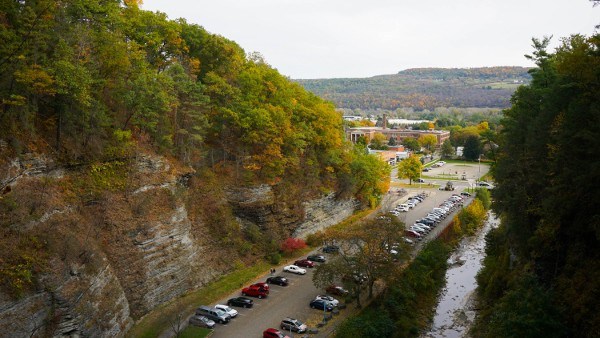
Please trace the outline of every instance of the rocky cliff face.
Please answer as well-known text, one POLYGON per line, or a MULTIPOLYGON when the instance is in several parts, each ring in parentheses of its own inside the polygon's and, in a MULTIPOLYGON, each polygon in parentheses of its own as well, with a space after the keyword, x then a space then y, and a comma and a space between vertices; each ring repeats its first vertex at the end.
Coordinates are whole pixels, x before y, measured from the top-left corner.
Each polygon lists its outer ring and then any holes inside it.
POLYGON ((358 205, 358 200, 337 200, 334 193, 304 201, 300 199, 287 199, 280 196, 286 193, 286 189, 280 189, 267 185, 262 185, 249 189, 233 189, 229 191, 228 198, 242 225, 255 224, 261 229, 272 228, 278 228, 287 237, 306 238, 308 235, 340 222, 353 214, 358 205))
MULTIPOLYGON (((147 155, 138 157, 126 166, 59 168, 50 159, 40 156, 4 162, 0 179, 3 203, 12 207, 0 213, 4 243, 19 241, 17 247, 35 248, 41 252, 38 260, 27 261, 19 251, 3 252, 0 271, 4 286, 13 286, 12 294, 0 293, 0 337, 41 336, 89 336, 108 337, 123 336, 135 321, 159 305, 206 284, 233 268, 229 262, 224 262, 208 252, 225 251, 214 243, 201 221, 188 217, 188 179, 193 173, 191 169, 180 167, 161 157, 147 155), (14 272, 23 267, 22 262, 29 262, 26 266, 35 276, 33 284, 18 290, 14 272), (93 171, 102 171, 95 184, 104 188, 96 193, 78 195, 94 178, 93 171), (92 175, 81 176, 81 171, 91 170, 92 175)), ((355 207, 354 201, 336 201, 331 195, 301 203, 289 203, 275 186, 262 185, 251 189, 231 189, 226 196, 241 225, 255 224, 260 228, 276 228, 284 234, 301 237, 337 222, 351 214, 355 207)))

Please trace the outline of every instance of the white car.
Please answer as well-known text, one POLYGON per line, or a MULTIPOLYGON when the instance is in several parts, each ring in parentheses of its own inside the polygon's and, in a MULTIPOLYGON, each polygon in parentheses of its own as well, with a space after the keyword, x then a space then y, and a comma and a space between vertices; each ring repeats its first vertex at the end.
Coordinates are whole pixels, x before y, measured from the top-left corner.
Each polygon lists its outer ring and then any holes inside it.
POLYGON ((333 306, 335 307, 339 305, 339 300, 338 300, 331 296, 327 295, 317 295, 315 298, 315 300, 323 300, 329 303, 333 306))
POLYGON ((232 318, 236 317, 238 315, 238 311, 226 305, 220 304, 218 304, 214 306, 216 308, 224 311, 232 318))
POLYGON ((484 181, 480 181, 476 183, 477 188, 478 187, 487 188, 489 190, 493 189, 494 187, 493 185, 487 182, 484 181))
POLYGON ((306 269, 301 268, 295 265, 288 265, 283 268, 283 271, 289 272, 302 275, 306 274, 306 269))
POLYGON ((408 212, 409 210, 409 209, 408 205, 400 205, 402 206, 399 206, 395 209, 398 210, 400 212, 408 212))

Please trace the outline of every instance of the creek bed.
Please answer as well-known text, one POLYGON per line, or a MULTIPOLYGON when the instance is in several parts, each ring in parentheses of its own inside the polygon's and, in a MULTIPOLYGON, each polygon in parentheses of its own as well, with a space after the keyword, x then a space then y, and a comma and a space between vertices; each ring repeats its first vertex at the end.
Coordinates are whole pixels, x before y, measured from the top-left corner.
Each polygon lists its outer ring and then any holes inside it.
POLYGON ((475 316, 475 312, 473 308, 473 296, 477 286, 475 278, 482 265, 482 261, 485 255, 485 236, 489 231, 497 226, 499 221, 491 212, 485 224, 475 235, 463 239, 456 250, 448 260, 449 267, 446 273, 446 284, 439 298, 435 316, 429 331, 420 337, 437 337, 456 338, 465 336, 475 316))

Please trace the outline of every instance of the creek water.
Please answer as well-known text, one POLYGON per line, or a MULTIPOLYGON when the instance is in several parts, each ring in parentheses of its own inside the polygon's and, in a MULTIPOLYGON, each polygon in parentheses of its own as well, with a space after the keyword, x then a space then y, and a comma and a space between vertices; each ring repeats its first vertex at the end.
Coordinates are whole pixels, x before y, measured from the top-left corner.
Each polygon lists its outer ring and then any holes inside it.
POLYGON ((436 337, 454 338, 465 337, 475 315, 473 300, 474 293, 477 286, 475 278, 482 265, 482 261, 485 255, 485 236, 489 231, 497 226, 499 222, 495 215, 490 213, 485 225, 474 235, 463 239, 456 250, 448 260, 450 266, 446 273, 446 284, 439 298, 435 316, 429 331, 421 336, 423 338, 436 337))

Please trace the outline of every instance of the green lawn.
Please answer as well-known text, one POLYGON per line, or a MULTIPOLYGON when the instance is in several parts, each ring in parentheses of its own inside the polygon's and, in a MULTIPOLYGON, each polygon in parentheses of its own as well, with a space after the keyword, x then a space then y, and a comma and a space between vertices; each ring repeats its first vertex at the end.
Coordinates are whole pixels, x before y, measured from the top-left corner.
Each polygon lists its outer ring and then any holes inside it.
POLYGON ((206 328, 202 328, 193 326, 188 326, 184 331, 180 333, 179 338, 197 338, 208 337, 212 332, 212 330, 206 328))

